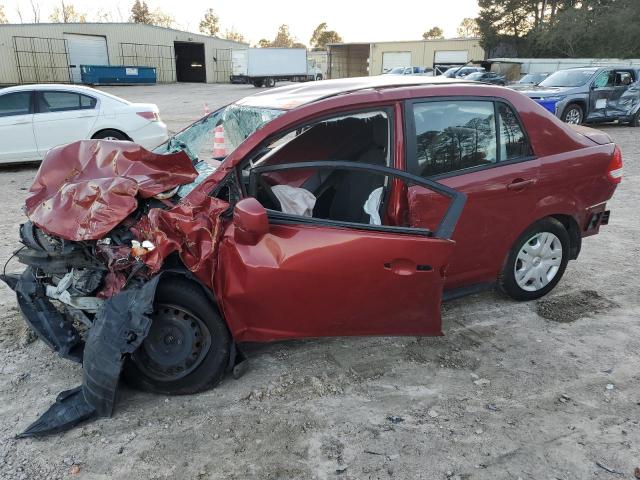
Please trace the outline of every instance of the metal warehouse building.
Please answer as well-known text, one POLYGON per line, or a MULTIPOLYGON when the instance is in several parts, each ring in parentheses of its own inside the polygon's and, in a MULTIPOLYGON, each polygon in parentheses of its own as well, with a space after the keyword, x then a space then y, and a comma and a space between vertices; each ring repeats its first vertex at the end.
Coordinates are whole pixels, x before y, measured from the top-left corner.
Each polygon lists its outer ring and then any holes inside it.
POLYGON ((453 39, 408 41, 389 42, 328 44, 328 69, 329 78, 337 78, 370 75, 378 75, 394 67, 417 66, 442 69, 446 67, 465 64, 470 61, 479 62, 485 60, 486 55, 477 38, 457 38, 453 39))
POLYGON ((246 48, 247 44, 166 28, 134 23, 53 23, 49 24, 0 24, 0 85, 28 83, 69 83, 80 82, 80 65, 119 65, 135 67, 152 67, 156 69, 157 81, 161 83, 180 82, 228 82, 231 71, 231 48, 246 48))

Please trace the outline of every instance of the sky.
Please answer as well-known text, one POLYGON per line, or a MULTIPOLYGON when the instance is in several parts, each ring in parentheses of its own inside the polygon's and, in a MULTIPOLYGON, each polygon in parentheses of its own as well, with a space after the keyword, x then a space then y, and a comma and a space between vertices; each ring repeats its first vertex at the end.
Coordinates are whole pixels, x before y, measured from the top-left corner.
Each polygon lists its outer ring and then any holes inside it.
MULTIPOLYGON (((184 0, 146 0, 151 11, 158 8, 173 16, 179 29, 197 32, 199 23, 208 8, 213 8, 220 19, 221 33, 228 29, 234 29, 242 34, 253 44, 262 38, 273 39, 280 24, 288 24, 292 35, 307 46, 314 29, 320 22, 327 22, 329 29, 338 31, 345 42, 362 41, 366 42, 421 39, 422 33, 437 25, 443 29, 446 37, 454 37, 458 26, 464 17, 475 17, 478 12, 477 0, 326 0, 315 2, 306 2, 302 0, 221 0, 216 1, 184 0)), ((73 4, 77 10, 88 14, 88 21, 95 20, 95 16, 99 11, 112 13, 113 21, 128 21, 133 0, 65 0, 66 4, 73 4)), ((18 8, 22 13, 24 22, 33 22, 31 0, 0 0, 11 23, 19 23, 18 8)), ((41 22, 46 22, 54 7, 59 4, 58 0, 32 0, 40 9, 41 22)))

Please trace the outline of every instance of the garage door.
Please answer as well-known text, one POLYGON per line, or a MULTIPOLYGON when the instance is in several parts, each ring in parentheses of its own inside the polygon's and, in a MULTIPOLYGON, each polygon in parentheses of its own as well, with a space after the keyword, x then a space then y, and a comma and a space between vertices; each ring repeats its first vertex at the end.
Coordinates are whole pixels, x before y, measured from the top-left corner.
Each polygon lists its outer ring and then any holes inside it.
POLYGON ((468 51, 436 51, 434 61, 435 64, 463 64, 467 63, 468 59, 468 51))
POLYGON ((411 66, 411 52, 383 52, 382 73, 386 72, 391 69, 397 67, 404 67, 411 66))
POLYGON ((64 34, 64 38, 66 39, 69 56, 69 64, 73 83, 81 83, 80 65, 109 65, 109 61, 106 42, 106 38, 102 36, 68 34, 64 34))

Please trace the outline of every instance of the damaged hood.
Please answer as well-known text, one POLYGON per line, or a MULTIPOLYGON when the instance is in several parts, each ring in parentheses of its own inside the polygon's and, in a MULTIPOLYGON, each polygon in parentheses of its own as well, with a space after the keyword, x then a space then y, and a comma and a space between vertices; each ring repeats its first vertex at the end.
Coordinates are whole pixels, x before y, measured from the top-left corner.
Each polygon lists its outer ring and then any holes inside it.
POLYGON ((138 203, 136 197, 149 198, 178 186, 192 182, 198 174, 186 152, 166 154, 155 154, 132 142, 93 140, 85 140, 54 148, 49 151, 42 162, 25 203, 27 215, 33 223, 49 234, 73 241, 96 240, 107 234, 137 208, 138 203))

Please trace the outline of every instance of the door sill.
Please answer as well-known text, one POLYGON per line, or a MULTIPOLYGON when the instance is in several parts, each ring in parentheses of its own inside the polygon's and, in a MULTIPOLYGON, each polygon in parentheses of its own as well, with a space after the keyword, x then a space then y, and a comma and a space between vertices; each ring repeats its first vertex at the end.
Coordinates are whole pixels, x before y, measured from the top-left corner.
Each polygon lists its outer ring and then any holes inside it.
POLYGON ((491 290, 497 286, 496 282, 487 282, 485 283, 481 283, 469 285, 453 289, 443 291, 442 302, 448 301, 483 292, 491 290))

